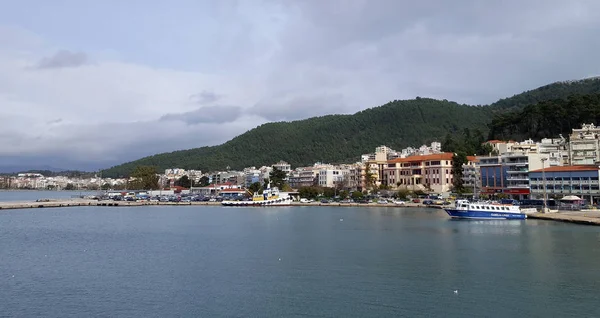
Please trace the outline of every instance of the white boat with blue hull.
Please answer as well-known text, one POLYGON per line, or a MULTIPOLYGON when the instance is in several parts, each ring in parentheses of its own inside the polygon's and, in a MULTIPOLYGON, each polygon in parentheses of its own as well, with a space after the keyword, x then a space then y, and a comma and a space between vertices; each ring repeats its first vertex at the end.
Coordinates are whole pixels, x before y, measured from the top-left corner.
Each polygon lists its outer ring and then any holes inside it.
POLYGON ((475 219, 526 219, 527 217, 526 211, 522 211, 519 206, 479 202, 470 202, 467 200, 457 200, 454 208, 445 208, 445 210, 452 218, 475 219))

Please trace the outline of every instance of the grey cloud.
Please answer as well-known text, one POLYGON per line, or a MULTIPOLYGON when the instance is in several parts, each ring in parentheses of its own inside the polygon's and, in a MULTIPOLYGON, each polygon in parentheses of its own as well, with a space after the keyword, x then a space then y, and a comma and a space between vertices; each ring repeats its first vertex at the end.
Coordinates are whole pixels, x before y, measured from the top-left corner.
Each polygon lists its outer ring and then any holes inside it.
POLYGON ((212 91, 205 90, 197 94, 193 94, 190 98, 193 102, 204 105, 205 104, 209 104, 217 101, 223 97, 222 95, 216 94, 216 93, 212 91))
POLYGON ((50 57, 46 57, 41 59, 37 64, 37 68, 42 69, 60 68, 77 67, 84 65, 88 62, 88 57, 86 53, 80 52, 73 52, 66 50, 60 50, 54 55, 50 57))
POLYGON ((238 106, 223 106, 219 105, 217 106, 210 106, 202 107, 192 111, 181 113, 169 114, 163 115, 160 119, 160 121, 179 121, 184 122, 189 125, 193 125, 203 123, 226 123, 235 121, 242 115, 242 108, 238 106))
POLYGON ((271 121, 286 121, 302 119, 315 116, 319 116, 329 114, 347 113, 349 108, 345 106, 342 95, 322 95, 322 96, 281 98, 267 99, 258 103, 249 109, 248 114, 257 115, 271 121))

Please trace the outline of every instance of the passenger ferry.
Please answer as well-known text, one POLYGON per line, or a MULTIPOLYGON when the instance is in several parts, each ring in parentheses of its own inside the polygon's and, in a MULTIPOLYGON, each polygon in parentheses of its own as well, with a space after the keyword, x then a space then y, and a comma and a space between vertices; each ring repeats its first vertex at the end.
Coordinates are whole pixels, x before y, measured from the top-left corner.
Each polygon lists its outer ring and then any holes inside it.
POLYGON ((292 197, 287 193, 281 193, 277 187, 270 188, 270 182, 267 187, 262 194, 256 192, 252 194, 252 201, 244 201, 226 200, 222 201, 222 205, 227 206, 282 206, 291 205, 292 201, 292 197))
POLYGON ((524 212, 535 212, 528 209, 525 211, 521 210, 519 206, 515 205, 498 204, 482 202, 470 202, 467 200, 457 200, 454 208, 445 208, 444 210, 453 218, 476 219, 526 219, 528 215, 524 212))

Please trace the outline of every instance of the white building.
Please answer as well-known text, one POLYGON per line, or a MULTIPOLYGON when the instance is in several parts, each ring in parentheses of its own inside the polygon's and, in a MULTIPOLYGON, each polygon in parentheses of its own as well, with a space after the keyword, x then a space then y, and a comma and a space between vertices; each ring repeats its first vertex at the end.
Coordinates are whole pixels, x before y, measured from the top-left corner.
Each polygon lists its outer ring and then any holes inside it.
POLYGON ((344 188, 348 188, 349 178, 349 173, 350 173, 349 169, 331 168, 320 169, 318 176, 318 182, 319 186, 324 187, 336 187, 340 186, 344 188))
POLYGON ((581 129, 573 129, 570 136, 569 145, 570 165, 579 165, 596 164, 600 162, 600 127, 597 127, 593 124, 583 124, 581 129))

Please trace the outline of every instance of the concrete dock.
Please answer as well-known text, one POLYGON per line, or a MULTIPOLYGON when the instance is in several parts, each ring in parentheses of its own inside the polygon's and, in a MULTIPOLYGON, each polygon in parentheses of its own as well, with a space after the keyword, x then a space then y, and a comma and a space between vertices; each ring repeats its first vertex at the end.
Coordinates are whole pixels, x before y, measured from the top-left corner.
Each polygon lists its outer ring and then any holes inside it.
POLYGON ((600 225, 600 211, 596 210, 589 210, 587 211, 570 211, 550 213, 538 213, 528 214, 528 218, 535 219, 539 219, 555 221, 574 223, 578 224, 593 225, 600 225))

